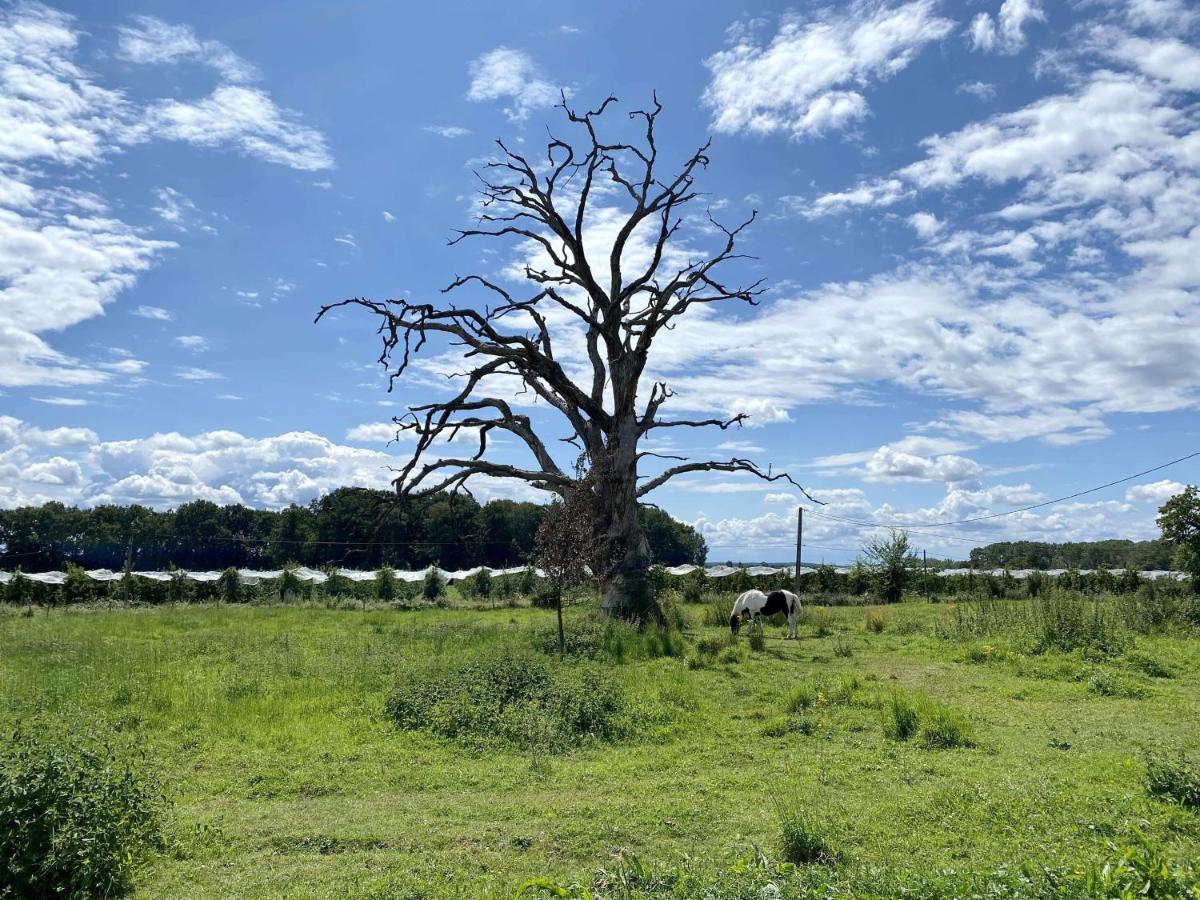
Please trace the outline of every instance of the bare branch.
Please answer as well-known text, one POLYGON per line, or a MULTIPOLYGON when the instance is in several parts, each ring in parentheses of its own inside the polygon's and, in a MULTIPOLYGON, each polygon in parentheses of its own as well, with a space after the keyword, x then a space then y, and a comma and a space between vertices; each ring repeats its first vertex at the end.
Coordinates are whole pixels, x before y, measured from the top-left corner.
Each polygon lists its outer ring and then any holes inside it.
POLYGON ((715 471, 733 473, 744 472, 768 482, 785 481, 801 491, 807 499, 819 505, 825 505, 814 498, 798 483, 786 473, 772 473, 770 469, 765 472, 756 464, 746 459, 734 458, 728 461, 702 461, 686 463, 672 467, 638 487, 637 494, 639 498, 653 491, 678 475, 701 471, 715 471))

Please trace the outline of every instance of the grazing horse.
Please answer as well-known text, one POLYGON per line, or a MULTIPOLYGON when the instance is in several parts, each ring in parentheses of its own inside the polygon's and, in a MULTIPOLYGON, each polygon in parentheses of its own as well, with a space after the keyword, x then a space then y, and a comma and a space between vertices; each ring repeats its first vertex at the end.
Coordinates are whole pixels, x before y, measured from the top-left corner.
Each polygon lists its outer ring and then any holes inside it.
POLYGON ((785 590, 774 590, 768 593, 757 590, 750 590, 743 593, 736 599, 730 619, 731 632, 736 636, 743 621, 782 612, 786 612, 788 624, 787 639, 797 639, 797 619, 800 608, 800 601, 793 592, 785 590))

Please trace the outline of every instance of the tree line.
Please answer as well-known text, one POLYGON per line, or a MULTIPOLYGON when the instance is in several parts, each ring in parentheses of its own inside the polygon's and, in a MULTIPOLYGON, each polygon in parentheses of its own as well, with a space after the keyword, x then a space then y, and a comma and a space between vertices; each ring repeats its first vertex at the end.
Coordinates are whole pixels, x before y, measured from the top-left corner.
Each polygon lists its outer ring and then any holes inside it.
MULTIPOLYGON (((69 563, 89 568, 160 570, 173 566, 181 569, 212 570, 229 568, 274 569, 289 563, 320 567, 420 569, 434 564, 448 571, 478 566, 507 567, 530 563, 544 507, 536 503, 496 500, 481 505, 467 494, 440 494, 422 498, 400 497, 388 491, 349 487, 336 490, 304 506, 295 505, 276 511, 196 500, 164 512, 139 505, 102 505, 86 509, 56 503, 0 511, 0 568, 32 572, 62 569, 69 563)), ((640 516, 654 562, 669 566, 685 563, 703 564, 708 550, 698 531, 654 507, 641 507, 640 516)))
POLYGON ((1172 568, 1174 548, 1167 540, 1131 541, 1117 539, 1089 542, 1050 543, 1030 541, 1000 542, 972 549, 969 562, 977 568, 1035 569, 1040 570, 1078 568, 1082 569, 1129 568, 1136 570, 1166 570, 1172 568))

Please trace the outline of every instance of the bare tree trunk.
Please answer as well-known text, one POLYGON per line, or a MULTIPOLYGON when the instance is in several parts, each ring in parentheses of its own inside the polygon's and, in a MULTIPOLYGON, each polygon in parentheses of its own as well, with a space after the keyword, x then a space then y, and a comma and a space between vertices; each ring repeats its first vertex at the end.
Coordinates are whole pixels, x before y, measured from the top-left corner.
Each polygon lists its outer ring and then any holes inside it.
POLYGON ((648 544, 639 522, 636 471, 633 451, 620 444, 610 444, 610 453, 599 480, 597 497, 602 554, 600 575, 602 592, 601 614, 629 620, 659 621, 661 617, 657 602, 651 591, 648 575, 649 559, 648 544))

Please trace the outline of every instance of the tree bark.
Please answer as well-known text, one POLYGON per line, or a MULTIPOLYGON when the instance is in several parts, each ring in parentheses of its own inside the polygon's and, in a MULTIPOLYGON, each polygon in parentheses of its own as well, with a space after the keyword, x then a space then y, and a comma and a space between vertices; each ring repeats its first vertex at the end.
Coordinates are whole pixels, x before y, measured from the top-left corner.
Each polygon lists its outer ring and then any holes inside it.
MULTIPOLYGON (((601 614, 633 621, 661 621, 661 616, 657 601, 650 589, 648 574, 649 562, 648 544, 639 520, 635 442, 624 443, 618 435, 609 441, 609 449, 597 482, 597 530, 600 546, 601 614)), ((631 415, 628 431, 637 426, 631 415)))

